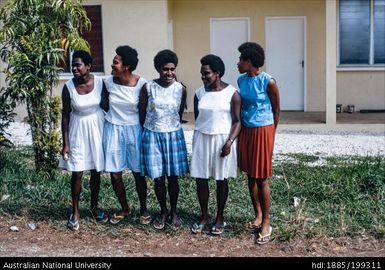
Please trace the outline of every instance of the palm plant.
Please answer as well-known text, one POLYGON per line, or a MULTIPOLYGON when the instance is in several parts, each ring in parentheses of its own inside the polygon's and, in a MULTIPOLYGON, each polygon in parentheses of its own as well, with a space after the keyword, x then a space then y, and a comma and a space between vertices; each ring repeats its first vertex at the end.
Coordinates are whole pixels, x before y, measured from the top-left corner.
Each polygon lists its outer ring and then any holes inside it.
POLYGON ((7 65, 4 71, 6 75, 6 86, 2 94, 6 97, 13 109, 17 103, 25 104, 28 115, 28 122, 31 129, 35 161, 35 167, 37 171, 52 174, 57 166, 57 159, 60 148, 59 118, 60 114, 60 98, 53 95, 53 87, 59 82, 59 76, 62 71, 60 64, 65 59, 68 48, 89 50, 89 45, 81 36, 82 31, 90 28, 90 22, 80 0, 8 0, 0 10, 0 23, 4 24, 0 32, 0 57, 7 65))

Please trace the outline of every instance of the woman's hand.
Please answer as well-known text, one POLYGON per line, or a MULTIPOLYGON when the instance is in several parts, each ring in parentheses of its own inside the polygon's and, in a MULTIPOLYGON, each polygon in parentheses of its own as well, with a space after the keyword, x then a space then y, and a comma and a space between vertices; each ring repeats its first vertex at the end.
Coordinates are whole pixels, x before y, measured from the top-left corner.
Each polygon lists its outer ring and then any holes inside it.
POLYGON ((68 160, 69 158, 69 147, 65 146, 63 146, 62 153, 63 158, 64 160, 68 160))
POLYGON ((231 150, 232 141, 229 139, 228 139, 222 148, 221 155, 219 156, 224 157, 230 154, 231 150))

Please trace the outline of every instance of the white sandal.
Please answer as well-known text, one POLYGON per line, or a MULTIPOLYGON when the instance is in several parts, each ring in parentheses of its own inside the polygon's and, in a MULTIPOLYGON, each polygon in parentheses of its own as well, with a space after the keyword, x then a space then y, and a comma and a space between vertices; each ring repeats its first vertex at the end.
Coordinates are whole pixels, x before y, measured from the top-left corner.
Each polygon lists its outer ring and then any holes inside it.
POLYGON ((262 245, 272 242, 274 239, 275 238, 271 237, 272 229, 271 225, 269 228, 269 233, 268 233, 264 235, 263 236, 260 232, 258 235, 258 237, 256 241, 257 244, 262 245))

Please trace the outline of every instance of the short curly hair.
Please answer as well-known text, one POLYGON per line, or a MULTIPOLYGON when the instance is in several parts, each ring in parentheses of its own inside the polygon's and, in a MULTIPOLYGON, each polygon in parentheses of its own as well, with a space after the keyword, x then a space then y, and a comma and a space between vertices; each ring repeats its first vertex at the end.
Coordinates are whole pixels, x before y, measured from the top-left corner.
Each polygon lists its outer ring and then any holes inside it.
POLYGON ((225 67, 224 63, 220 57, 212 54, 209 54, 201 58, 200 63, 203 65, 209 65, 211 70, 212 70, 219 73, 219 76, 222 77, 225 73, 225 67))
POLYGON ((264 49, 258 44, 254 42, 245 42, 238 47, 238 50, 241 54, 240 58, 244 60, 250 60, 253 66, 258 68, 263 66, 264 65, 265 57, 264 49))
POLYGON ((167 49, 165 50, 159 51, 154 58, 154 66, 157 71, 159 71, 163 64, 169 63, 173 63, 175 66, 176 67, 178 63, 178 59, 177 54, 172 51, 167 49))
POLYGON ((90 64, 92 68, 92 63, 93 61, 91 56, 89 52, 82 50, 78 50, 74 52, 72 56, 72 62, 75 58, 79 58, 82 59, 83 63, 86 65, 90 64))
POLYGON ((138 55, 137 51, 133 48, 127 45, 125 45, 117 47, 115 51, 117 55, 119 55, 122 59, 123 64, 124 66, 128 66, 131 72, 135 70, 137 66, 139 60, 138 59, 138 55))

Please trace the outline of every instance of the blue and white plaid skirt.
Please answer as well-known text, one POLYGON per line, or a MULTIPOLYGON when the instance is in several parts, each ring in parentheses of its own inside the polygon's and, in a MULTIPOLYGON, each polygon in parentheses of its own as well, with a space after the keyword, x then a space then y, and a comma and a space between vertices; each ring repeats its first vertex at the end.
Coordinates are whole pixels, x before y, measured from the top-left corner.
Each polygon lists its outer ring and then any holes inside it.
POLYGON ((189 172, 186 144, 182 128, 173 132, 154 132, 144 128, 142 135, 141 169, 142 174, 153 179, 163 176, 180 176, 189 172))

